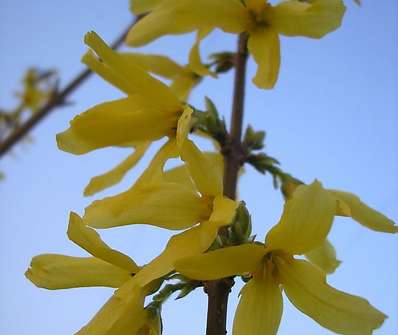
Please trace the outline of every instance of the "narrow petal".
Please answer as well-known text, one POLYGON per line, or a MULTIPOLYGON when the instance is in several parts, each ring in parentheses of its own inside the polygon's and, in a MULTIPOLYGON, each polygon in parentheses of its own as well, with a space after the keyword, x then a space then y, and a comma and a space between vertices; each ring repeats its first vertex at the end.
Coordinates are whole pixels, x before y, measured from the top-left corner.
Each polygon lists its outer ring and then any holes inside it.
POLYGON ((381 213, 373 209, 362 202, 360 198, 355 195, 351 193, 334 190, 329 191, 340 201, 344 203, 350 210, 349 212, 345 211, 338 211, 336 215, 350 216, 356 221, 366 227, 375 231, 383 232, 388 233, 398 233, 398 228, 393 221, 388 218, 381 213))
POLYGON ((159 150, 151 161, 149 165, 138 179, 134 185, 134 187, 147 186, 150 184, 168 181, 163 178, 164 168, 165 164, 169 159, 178 157, 179 153, 175 138, 170 138, 159 150))
POLYGON ((292 254, 303 254, 321 245, 326 238, 330 230, 333 221, 336 205, 336 201, 332 195, 326 190, 322 186, 320 182, 316 181, 309 185, 300 185, 294 193, 292 198, 285 203, 284 211, 278 224, 271 229, 266 238, 266 244, 269 250, 274 250, 279 249, 292 254))
POLYGON ((138 15, 146 13, 151 11, 157 7, 161 2, 163 0, 130 0, 130 8, 133 14, 138 15))
POLYGON ((189 56, 189 66, 193 72, 200 76, 207 76, 209 75, 215 77, 215 74, 209 70, 209 68, 204 65, 201 59, 200 50, 200 44, 204 38, 206 38, 213 30, 213 28, 203 28, 198 31, 197 34, 195 42, 192 48, 191 49, 189 56))
POLYGON ((58 289, 64 289, 82 287, 88 287, 101 286, 117 288, 127 281, 131 278, 131 273, 118 267, 96 258, 88 258, 74 257, 56 254, 43 254, 34 257, 31 262, 30 267, 24 275, 33 283, 39 287, 53 290, 58 289))
POLYGON ((184 257, 189 257, 203 253, 206 250, 200 242, 200 227, 196 226, 179 234, 172 236, 163 252, 153 260, 142 268, 129 282, 123 289, 119 290, 122 294, 127 291, 136 286, 143 287, 155 280, 162 277, 175 270, 175 263, 180 259, 184 257))
POLYGON ((233 335, 276 335, 278 330, 282 314, 283 304, 281 289, 270 273, 266 273, 263 278, 253 278, 245 285, 241 291, 241 297, 235 315, 233 325, 233 335))
POLYGON ((269 89, 273 88, 277 80, 280 66, 280 45, 278 33, 270 29, 259 29, 250 33, 248 44, 248 49, 257 64, 257 71, 255 77, 253 78, 253 82, 257 87, 262 88, 269 89))
POLYGON ((333 273, 336 269, 341 263, 336 257, 336 253, 335 249, 329 240, 325 240, 320 246, 310 251, 305 254, 306 258, 313 264, 317 266, 324 271, 329 274, 333 273))
POLYGON ((123 92, 127 94, 131 93, 132 91, 128 81, 125 77, 110 67, 105 65, 102 61, 97 58, 92 50, 88 50, 83 56, 81 61, 90 69, 94 72, 98 74, 102 78, 123 92))
POLYGON ((127 157, 124 161, 109 171, 105 173, 98 176, 92 178, 89 183, 86 187, 84 191, 84 195, 87 196, 93 195, 120 182, 127 173, 129 171, 138 163, 145 153, 151 142, 142 142, 142 144, 136 146, 134 152, 127 157))
POLYGON ((185 185, 189 188, 195 190, 196 188, 191 178, 188 170, 185 164, 184 164, 165 171, 163 175, 164 180, 171 183, 178 183, 184 185, 185 185))
POLYGON ((163 0, 159 6, 149 14, 138 22, 130 31, 127 37, 126 43, 131 46, 141 46, 150 42, 162 36, 187 33, 198 29, 212 27, 218 27, 226 31, 236 33, 244 31, 247 26, 250 19, 248 12, 239 0, 235 0, 163 0))
POLYGON ((175 262, 175 267, 178 272, 189 278, 197 280, 213 280, 228 277, 235 275, 241 275, 254 272, 257 268, 261 267, 262 260, 266 252, 264 246, 255 244, 244 244, 242 245, 224 248, 191 257, 184 257, 175 262))
POLYGON ((325 273, 309 263, 303 260, 283 259, 279 257, 276 261, 281 281, 287 296, 292 303, 300 310, 312 318, 322 326, 336 333, 347 335, 371 335, 373 331, 381 326, 387 316, 370 305, 368 301, 360 297, 348 294, 335 289, 327 284, 325 273))
POLYGON ((219 229, 226 226, 231 224, 235 216, 237 207, 239 206, 239 202, 235 201, 223 196, 216 196, 213 202, 213 209, 210 218, 206 221, 202 222, 200 226, 201 230, 201 236, 200 240, 205 250, 210 247, 215 238, 217 237, 219 229))
POLYGON ((184 229, 192 226, 199 222, 203 217, 209 217, 211 209, 207 201, 198 196, 195 192, 187 188, 183 185, 172 183, 160 183, 144 186, 134 187, 129 190, 118 195, 93 202, 85 211, 84 220, 87 225, 96 228, 108 228, 125 225, 134 224, 147 224, 169 229, 184 229))
POLYGON ((289 36, 304 36, 314 38, 320 38, 340 27, 345 11, 345 7, 342 0, 314 0, 307 2, 296 0, 292 0, 288 1, 284 1, 272 8, 270 25, 280 33, 289 36))
POLYGON ((132 96, 130 97, 100 104, 75 117, 70 123, 70 128, 61 133, 57 134, 57 142, 60 149, 77 155, 86 153, 96 149, 111 146, 120 146, 133 141, 146 141, 159 139, 171 133, 172 129, 177 125, 177 115, 166 115, 158 112, 157 107, 147 100, 139 96, 132 96))
POLYGON ((188 101, 192 90, 199 84, 202 79, 202 78, 190 70, 186 68, 185 72, 176 76, 170 86, 171 89, 181 101, 188 101))
POLYGON ((143 68, 144 70, 168 79, 173 79, 178 75, 186 72, 185 68, 174 61, 170 58, 162 55, 148 54, 132 53, 119 53, 125 60, 143 68))
POLYGON ((104 261, 119 267, 127 271, 131 274, 138 272, 139 268, 135 262, 129 257, 120 252, 110 248, 109 246, 102 241, 98 233, 94 230, 85 225, 82 219, 75 213, 71 212, 69 224, 67 232, 69 239, 94 256, 104 261))
POLYGON ((132 62, 127 60, 122 56, 107 46, 105 42, 94 32, 90 32, 85 35, 85 43, 94 50, 97 55, 102 59, 104 63, 120 76, 124 77, 129 86, 129 94, 138 94, 144 97, 165 111, 177 111, 180 107, 179 102, 168 86, 151 76, 141 68, 132 62))
POLYGON ((186 106, 183 113, 180 117, 178 121, 176 135, 176 142, 178 147, 182 148, 191 130, 192 124, 193 110, 190 106, 186 106))
POLYGON ((185 162, 190 172, 191 176, 195 183, 198 189, 202 195, 210 196, 214 196, 222 194, 223 190, 223 183, 222 176, 219 170, 216 165, 211 162, 195 145, 192 141, 186 139, 183 146, 181 149, 181 157, 185 162))
MULTIPOLYGON (((139 288, 135 288, 122 295, 120 294, 114 294, 97 313, 90 322, 79 331, 75 335, 116 335, 137 334, 140 328, 145 324, 146 316, 146 312, 144 309, 145 290, 139 288)), ((122 287, 126 286, 130 282, 126 282, 122 287)))

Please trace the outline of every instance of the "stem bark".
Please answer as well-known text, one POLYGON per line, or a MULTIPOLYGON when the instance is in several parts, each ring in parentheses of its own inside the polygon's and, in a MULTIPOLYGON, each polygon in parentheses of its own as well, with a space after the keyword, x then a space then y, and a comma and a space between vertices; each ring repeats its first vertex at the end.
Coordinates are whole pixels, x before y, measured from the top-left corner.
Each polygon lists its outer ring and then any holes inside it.
MULTIPOLYGON (((239 169, 244 164, 244 157, 241 140, 243 123, 246 71, 247 58, 248 54, 247 49, 247 43, 248 37, 246 33, 239 34, 238 44, 235 62, 235 74, 234 85, 233 102, 231 118, 231 126, 228 141, 223 151, 224 159, 224 195, 232 199, 236 199, 236 193, 239 169)), ((224 335, 227 333, 226 324, 228 297, 234 282, 232 278, 226 278, 219 280, 206 282, 205 291, 208 296, 208 301, 207 322, 206 335, 224 335)))

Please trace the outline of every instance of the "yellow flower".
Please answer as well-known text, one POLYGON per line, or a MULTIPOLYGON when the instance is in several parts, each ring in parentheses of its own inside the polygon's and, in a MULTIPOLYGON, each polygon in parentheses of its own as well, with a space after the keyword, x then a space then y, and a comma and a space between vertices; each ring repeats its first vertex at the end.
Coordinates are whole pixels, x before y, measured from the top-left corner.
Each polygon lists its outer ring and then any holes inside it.
POLYGON ((207 221, 211 215, 217 203, 235 207, 237 203, 222 196, 222 168, 218 160, 205 155, 188 139, 178 146, 176 140, 171 139, 158 152, 145 172, 129 190, 118 195, 94 202, 86 208, 84 218, 86 224, 95 228, 107 228, 131 224, 147 224, 169 229, 178 230, 188 228, 200 222, 207 221), (185 161, 186 166, 167 172, 163 172, 164 166, 168 159, 179 156, 185 161))
MULTIPOLYGON (((201 81, 203 76, 211 74, 207 68, 203 72, 202 68, 195 68, 191 65, 182 66, 166 56, 149 54, 129 53, 120 53, 120 55, 128 61, 133 63, 145 70, 161 77, 172 80, 170 88, 181 101, 187 101, 192 90, 201 81)), ((201 62, 199 59, 199 63, 201 66, 201 62)))
POLYGON ((70 128, 56 136, 59 149, 76 154, 83 154, 96 149, 111 146, 130 146, 139 142, 153 141, 166 136, 174 137, 180 130, 186 133, 190 131, 177 126, 181 117, 187 120, 183 124, 188 128, 192 109, 181 103, 173 92, 165 84, 151 76, 145 71, 108 47, 95 33, 91 32, 85 35, 85 43, 93 49, 100 59, 95 56, 93 51, 89 51, 83 58, 84 63, 106 80, 127 94, 126 98, 116 100, 100 104, 77 116, 70 123, 70 128))
POLYGON ((253 81, 260 88, 271 88, 275 85, 278 75, 280 63, 280 55, 279 34, 290 36, 304 36, 312 38, 320 38, 336 29, 340 26, 345 10, 342 0, 314 0, 306 2, 295 0, 284 1, 274 6, 263 0, 248 0, 244 2, 237 0, 164 0, 148 9, 154 10, 141 20, 131 29, 126 42, 132 46, 141 46, 167 34, 180 34, 198 30, 207 32, 216 27, 230 33, 238 33, 247 32, 249 36, 248 45, 249 51, 258 65, 258 69, 253 81))
POLYGON ((132 259, 125 255, 117 251, 112 249, 103 242, 98 234, 92 229, 86 226, 77 214, 71 212, 68 230, 69 239, 90 253, 93 257, 75 257, 56 254, 44 254, 36 256, 32 259, 30 267, 25 274, 28 279, 33 282, 36 286, 49 289, 61 289, 79 287, 102 286, 115 287, 119 287, 131 278, 140 269, 132 259))
POLYGON ((251 275, 252 279, 242 288, 240 301, 236 312, 233 327, 233 335, 276 334, 282 314, 282 290, 296 307, 324 327, 337 333, 346 335, 371 334, 373 330, 380 327, 386 316, 372 306, 364 299, 335 289, 327 284, 325 272, 305 260, 295 259, 293 255, 301 255, 309 252, 323 243, 332 223, 336 205, 336 200, 330 193, 323 189, 319 182, 315 182, 309 186, 302 186, 286 204, 283 214, 279 222, 267 235, 265 245, 253 243, 211 251, 205 254, 179 260, 175 264, 176 270, 190 278, 200 280, 211 280, 236 275, 251 275))
MULTIPOLYGON (((348 217, 350 217, 362 225, 375 231, 389 233, 398 233, 398 227, 394 225, 394 222, 381 213, 364 204, 359 197, 351 193, 330 189, 325 191, 336 200, 336 206, 334 215, 348 217)), ((321 245, 307 253, 306 256, 310 261, 328 273, 333 273, 340 263, 340 261, 336 259, 336 252, 332 244, 326 239, 321 245)), ((295 178, 289 178, 284 181, 283 186, 284 195, 288 200, 295 196, 295 191, 300 189, 300 185, 304 184, 295 178)))

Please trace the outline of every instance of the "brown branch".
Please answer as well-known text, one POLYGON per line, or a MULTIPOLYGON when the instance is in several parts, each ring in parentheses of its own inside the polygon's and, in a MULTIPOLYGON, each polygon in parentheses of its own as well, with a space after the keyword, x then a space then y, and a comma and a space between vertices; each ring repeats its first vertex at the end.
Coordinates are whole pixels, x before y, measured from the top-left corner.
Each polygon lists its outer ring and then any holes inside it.
MULTIPOLYGON (((244 33, 239 36, 238 43, 235 66, 235 77, 233 99, 233 105, 231 119, 231 127, 228 142, 223 150, 225 166, 224 173, 224 195, 235 200, 238 178, 238 173, 240 168, 244 162, 244 155, 241 142, 244 110, 245 84, 246 75, 247 51, 247 34, 244 33)), ((223 335, 227 334, 226 327, 227 307, 229 294, 234 282, 232 278, 226 278, 219 280, 206 282, 205 290, 208 296, 207 326, 206 335, 223 335)))
MULTIPOLYGON (((64 105, 68 97, 83 83, 87 80, 92 73, 91 69, 86 69, 79 74, 62 90, 54 94, 45 105, 36 112, 22 125, 13 131, 5 140, 0 143, 0 157, 7 153, 10 149, 41 121, 55 109, 64 105)), ((132 24, 129 25, 123 32, 110 46, 114 49, 120 47, 125 39, 128 32, 131 28, 142 16, 137 16, 132 24)))

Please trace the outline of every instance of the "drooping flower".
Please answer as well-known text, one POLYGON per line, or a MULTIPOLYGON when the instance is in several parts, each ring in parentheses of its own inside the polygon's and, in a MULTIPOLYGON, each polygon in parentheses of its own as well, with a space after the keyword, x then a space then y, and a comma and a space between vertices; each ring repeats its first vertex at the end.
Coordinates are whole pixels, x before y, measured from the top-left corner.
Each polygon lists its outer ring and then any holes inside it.
POLYGON ((60 289, 80 287, 99 286, 105 286, 117 288, 130 279, 132 275, 138 272, 140 268, 131 258, 117 251, 112 249, 102 241, 99 235, 91 228, 87 227, 79 216, 75 213, 71 213, 68 229, 68 235, 69 239, 91 254, 94 257, 75 257, 57 254, 44 254, 36 256, 32 259, 30 267, 25 274, 28 279, 33 282, 36 286, 49 289, 60 289))
POLYGON ((95 33, 91 32, 85 35, 85 43, 93 49, 99 58, 95 56, 93 51, 89 51, 83 58, 84 63, 106 80, 127 94, 126 98, 116 100, 100 104, 77 116, 70 123, 70 128, 56 136, 59 149, 76 154, 83 154, 99 148, 111 146, 127 146, 136 145, 140 142, 145 142, 157 140, 166 136, 174 137, 179 130, 188 133, 189 129, 185 130, 178 126, 181 116, 186 120, 182 124, 188 127, 192 109, 181 102, 168 86, 151 76, 141 68, 108 47, 95 33))
POLYGON ((211 215, 216 203, 229 204, 235 208, 237 203, 223 196, 222 173, 219 162, 203 154, 190 140, 186 139, 183 144, 177 145, 177 140, 169 140, 158 152, 145 172, 129 190, 118 195, 95 201, 86 208, 84 218, 86 224, 95 228, 107 228, 131 224, 147 224, 169 229, 178 230, 189 228, 200 222, 207 221, 211 215), (168 159, 179 156, 185 161, 185 165, 179 173, 173 172, 164 173, 164 166, 168 159))
POLYGON ((127 44, 134 46, 141 46, 167 34, 180 34, 198 30, 208 32, 215 28, 219 28, 226 32, 237 33, 247 32, 249 37, 248 42, 248 49, 259 67, 253 81, 258 87, 268 89, 274 87, 278 76, 280 63, 280 49, 279 34, 290 36, 303 36, 318 39, 335 30, 340 26, 345 10, 342 0, 320 0, 304 1, 294 0, 284 1, 274 6, 263 0, 248 0, 244 1, 234 0, 164 0, 149 8, 153 10, 132 28, 127 38, 127 44))
POLYGON ((365 299, 337 290, 327 284, 325 272, 305 260, 297 259, 293 255, 301 255, 309 252, 323 243, 331 226, 335 212, 336 200, 330 193, 323 189, 318 181, 308 186, 301 186, 290 200, 286 202, 283 214, 279 222, 267 235, 265 245, 254 243, 220 249, 192 257, 179 260, 175 264, 176 270, 189 278, 200 280, 212 280, 237 275, 251 275, 251 280, 242 288, 240 301, 235 316, 233 330, 233 335, 253 334, 276 334, 282 314, 282 290, 296 307, 324 327, 337 333, 346 335, 371 334, 373 330, 380 327, 386 316, 368 303, 365 299))

